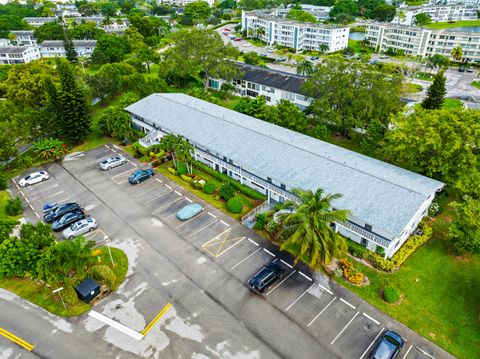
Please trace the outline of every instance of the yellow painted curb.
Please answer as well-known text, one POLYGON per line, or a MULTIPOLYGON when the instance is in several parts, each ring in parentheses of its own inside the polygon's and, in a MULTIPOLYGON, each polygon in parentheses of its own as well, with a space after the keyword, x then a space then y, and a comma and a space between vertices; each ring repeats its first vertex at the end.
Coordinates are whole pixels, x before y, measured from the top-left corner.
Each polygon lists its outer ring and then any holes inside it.
POLYGON ((32 351, 34 347, 35 346, 31 344, 13 334, 6 330, 0 327, 0 335, 1 335, 29 351, 32 351))
POLYGON ((144 336, 148 333, 151 329, 161 318, 173 305, 171 303, 167 303, 165 306, 155 317, 140 333, 144 336))

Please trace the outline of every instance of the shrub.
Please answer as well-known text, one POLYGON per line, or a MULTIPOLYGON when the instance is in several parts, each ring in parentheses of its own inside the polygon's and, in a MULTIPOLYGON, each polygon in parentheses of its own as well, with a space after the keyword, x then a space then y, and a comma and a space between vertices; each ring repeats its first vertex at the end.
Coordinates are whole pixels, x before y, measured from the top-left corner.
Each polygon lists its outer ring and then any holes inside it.
POLYGON ((161 161, 157 159, 157 160, 152 161, 151 165, 153 166, 151 167, 157 167, 161 165, 161 161))
POLYGON ((394 287, 388 286, 383 289, 383 299, 388 303, 397 303, 400 299, 400 293, 398 289, 394 287))
POLYGON ((193 178, 192 180, 192 177, 182 174, 180 176, 182 179, 183 180, 189 183, 192 182, 193 178))
POLYGON ((265 226, 267 221, 266 214, 267 213, 257 213, 256 216, 256 222, 254 226, 255 229, 263 229, 265 226))
POLYGON ((177 171, 172 167, 169 167, 168 170, 171 174, 176 175, 177 175, 177 171))
POLYGON ((183 163, 178 163, 177 168, 177 172, 180 176, 188 174, 188 170, 186 165, 183 163))
POLYGON ((354 272, 353 265, 349 260, 345 259, 341 259, 339 262, 340 264, 341 270, 342 268, 343 277, 351 283, 354 284, 358 285, 362 284, 364 277, 363 273, 358 272, 354 272))
POLYGON ((365 258, 365 257, 368 251, 369 252, 365 247, 349 239, 347 240, 348 252, 353 256, 359 258, 365 258))
POLYGON ((222 198, 227 201, 234 196, 235 192, 235 188, 229 183, 224 183, 220 188, 219 193, 221 198, 222 198))
POLYGON ((113 271, 106 265, 93 265, 89 270, 89 275, 91 275, 93 279, 94 279, 102 284, 106 285, 111 290, 115 288, 116 282, 116 277, 113 271))
POLYGON ((160 150, 159 152, 155 154, 155 155, 157 159, 161 159, 165 156, 165 152, 164 150, 160 150))
POLYGON ((8 182, 5 174, 0 172, 0 190, 5 190, 8 186, 8 182))
POLYGON ((204 193, 208 194, 212 194, 214 193, 216 188, 215 189, 215 184, 211 182, 207 182, 204 186, 203 189, 204 193))
POLYGON ((73 286, 69 284, 64 284, 63 287, 64 289, 59 293, 66 304, 72 305, 76 304, 79 300, 78 296, 73 286))
POLYGON ((9 198, 6 206, 6 210, 7 214, 11 216, 15 216, 20 215, 23 211, 23 205, 19 197, 17 197, 13 199, 9 198))
POLYGON ((147 163, 151 161, 151 158, 149 156, 143 155, 140 159, 141 162, 147 163))
POLYGON ((193 186, 195 189, 199 189, 200 190, 204 188, 206 182, 204 182, 206 181, 202 179, 198 179, 193 181, 193 186))
POLYGON ((227 209, 231 212, 235 214, 241 213, 243 208, 243 204, 239 197, 231 197, 227 202, 227 209))

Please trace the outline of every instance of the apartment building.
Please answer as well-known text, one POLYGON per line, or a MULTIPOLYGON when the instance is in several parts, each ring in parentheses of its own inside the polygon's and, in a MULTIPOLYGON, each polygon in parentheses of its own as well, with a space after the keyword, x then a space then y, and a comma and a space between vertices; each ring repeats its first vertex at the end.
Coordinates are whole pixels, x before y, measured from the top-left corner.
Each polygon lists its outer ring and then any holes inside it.
POLYGON ((411 236, 424 216, 438 191, 444 187, 443 183, 363 155, 222 107, 181 93, 157 94, 149 96, 127 107, 126 111, 130 113, 135 126, 148 134, 140 143, 146 146, 157 143, 162 136, 171 133, 185 137, 194 147, 192 155, 199 161, 266 195, 269 201, 283 202, 288 199, 299 201, 291 190, 298 187, 308 190, 322 189, 327 193, 339 193, 343 196, 332 203, 335 208, 350 210, 348 221, 344 223, 333 223, 336 231, 374 251, 379 247, 383 248, 386 257, 391 257, 411 236))
MULTIPOLYGON (((66 55, 65 50, 63 45, 63 41, 57 40, 48 40, 43 42, 39 45, 41 56, 46 58, 57 57, 65 57, 66 55)), ((96 44, 96 40, 73 40, 73 44, 78 56, 91 56, 95 48, 96 44)))
POLYGON ((14 30, 10 33, 14 35, 14 37, 13 44, 19 46, 30 46, 38 44, 34 35, 34 31, 28 30, 14 30))
POLYGON ((208 86, 215 90, 220 90, 223 83, 228 82, 234 84, 236 94, 243 97, 247 96, 253 98, 260 96, 264 96, 268 105, 275 105, 282 99, 290 101, 302 110, 310 105, 311 100, 304 95, 302 88, 305 81, 306 77, 267 68, 240 63, 237 64, 241 75, 231 81, 227 81, 222 79, 209 79, 208 86))
MULTIPOLYGON (((129 25, 129 20, 126 18, 112 18, 107 21, 105 17, 101 16, 79 16, 77 17, 73 17, 65 18, 64 21, 68 24, 79 24, 85 22, 95 22, 96 27, 105 29, 106 30, 125 30, 129 25)), ((39 27, 46 23, 55 21, 59 21, 61 18, 57 17, 26 17, 22 19, 24 20, 31 26, 35 27, 39 27)))
POLYGON ((298 51, 307 50, 322 51, 324 46, 329 48, 325 52, 333 52, 341 50, 348 47, 349 27, 336 26, 321 24, 316 24, 287 20, 264 11, 252 11, 250 12, 242 11, 242 31, 250 32, 270 45, 275 44, 292 48, 298 51))
MULTIPOLYGON (((175 5, 181 7, 183 7, 190 3, 195 2, 200 0, 197 0, 157 0, 158 3, 171 5, 175 5)), ((216 0, 201 0, 202 1, 207 2, 211 8, 214 5, 215 1, 216 0)))
POLYGON ((41 56, 39 49, 35 46, 0 46, 0 64, 5 65, 18 64, 22 64, 27 63, 40 58, 41 56))
MULTIPOLYGON (((301 10, 305 11, 316 17, 317 20, 320 21, 328 20, 330 11, 332 7, 326 6, 318 6, 306 4, 300 4, 301 10)), ((285 18, 293 6, 290 4, 286 6, 280 6, 274 11, 274 15, 285 18)))
POLYGON ((396 17, 393 19, 392 23, 407 25, 415 25, 415 16, 421 13, 429 15, 433 22, 442 22, 468 20, 477 20, 478 16, 478 12, 480 9, 479 5, 471 5, 460 4, 456 5, 427 5, 412 7, 400 7, 396 17), (401 10, 405 16, 401 17, 397 15, 401 10))
POLYGON ((480 0, 431 0, 430 3, 430 4, 441 5, 457 5, 461 4, 468 5, 480 5, 480 0))
POLYGON ((451 51, 456 47, 460 46, 463 51, 463 60, 470 62, 480 62, 480 33, 472 32, 458 32, 451 29, 436 30, 396 24, 374 23, 367 23, 366 28, 365 37, 377 51, 385 51, 390 48, 396 50, 402 50, 408 55, 415 56, 428 57, 435 54, 439 54, 451 58, 451 51))
POLYGON ((27 17, 23 18, 24 22, 25 20, 29 26, 35 27, 39 27, 45 24, 46 23, 56 21, 58 18, 54 16, 50 17, 27 17))

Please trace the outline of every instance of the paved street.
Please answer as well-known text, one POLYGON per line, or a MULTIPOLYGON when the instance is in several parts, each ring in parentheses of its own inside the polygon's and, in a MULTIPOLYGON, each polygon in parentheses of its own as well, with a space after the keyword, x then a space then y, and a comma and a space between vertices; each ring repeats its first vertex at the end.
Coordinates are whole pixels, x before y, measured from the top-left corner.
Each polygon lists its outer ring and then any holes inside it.
POLYGON ((42 203, 54 201, 77 201, 99 222, 99 229, 91 235, 92 239, 101 241, 108 236, 112 245, 123 249, 129 257, 129 270, 126 280, 118 290, 93 308, 98 315, 94 318, 87 313, 75 318, 58 318, 4 291, 0 291, 0 325, 36 346, 30 354, 0 336, 0 358, 35 358, 94 357, 125 358, 136 357, 205 359, 211 358, 364 358, 381 332, 387 328, 398 331, 407 341, 399 358, 451 358, 447 353, 346 290, 331 283, 324 276, 311 272, 303 266, 292 266, 292 257, 279 251, 269 242, 159 174, 136 186, 129 185, 126 177, 141 164, 131 158, 129 163, 106 172, 97 169, 99 161, 121 150, 114 146, 103 146, 91 151, 71 156, 61 163, 45 165, 51 176, 49 181, 23 189, 21 193, 13 186, 14 195, 22 195, 26 205, 25 217, 33 222, 39 219, 42 203), (261 266, 279 257, 285 272, 281 279, 262 296, 252 294, 244 284, 261 266), (144 338, 138 340, 117 328, 122 326, 139 333, 168 303, 174 304, 144 338), (190 220, 181 223, 175 215, 178 210, 192 201, 202 203, 206 211, 190 220), (113 320, 119 324, 113 326, 98 317, 113 320))

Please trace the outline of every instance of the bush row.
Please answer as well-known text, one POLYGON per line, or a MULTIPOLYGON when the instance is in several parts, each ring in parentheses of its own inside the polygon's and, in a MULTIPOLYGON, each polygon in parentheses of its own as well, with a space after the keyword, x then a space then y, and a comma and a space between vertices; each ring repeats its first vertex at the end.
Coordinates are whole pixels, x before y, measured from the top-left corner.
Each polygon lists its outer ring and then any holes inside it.
POLYGON ((256 200, 265 200, 266 196, 245 185, 240 184, 239 182, 226 175, 219 172, 204 164, 197 161, 194 161, 193 165, 199 169, 203 171, 220 181, 229 183, 237 190, 249 197, 256 200))

